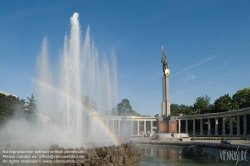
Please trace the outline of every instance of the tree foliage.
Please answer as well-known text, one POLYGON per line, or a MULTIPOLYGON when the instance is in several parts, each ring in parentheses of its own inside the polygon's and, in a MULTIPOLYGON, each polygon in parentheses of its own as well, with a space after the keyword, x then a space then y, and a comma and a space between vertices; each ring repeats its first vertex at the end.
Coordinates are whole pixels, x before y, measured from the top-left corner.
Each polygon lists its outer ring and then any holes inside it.
POLYGON ((226 94, 222 96, 215 100, 214 105, 214 106, 213 112, 223 112, 232 110, 237 109, 238 105, 237 107, 237 102, 232 99, 229 95, 230 94, 226 94))
POLYGON ((131 104, 130 106, 130 101, 127 99, 123 99, 117 106, 118 116, 140 116, 139 112, 138 114, 134 109, 133 111, 131 104))
POLYGON ((182 104, 181 105, 175 104, 171 104, 170 107, 171 112, 171 116, 175 116, 188 115, 192 115, 194 111, 194 110, 193 106, 189 106, 182 104))
POLYGON ((195 103, 194 104, 194 108, 195 112, 193 113, 198 114, 202 114, 210 112, 210 108, 211 108, 210 102, 211 98, 206 95, 204 96, 202 96, 197 98, 195 103))
POLYGON ((83 103, 86 108, 87 106, 88 111, 89 110, 95 109, 93 110, 97 111, 97 108, 96 101, 93 100, 91 96, 87 95, 83 97, 83 103))
POLYGON ((250 86, 249 88, 245 88, 241 90, 239 90, 232 96, 234 97, 232 97, 235 102, 237 102, 240 109, 243 108, 250 107, 250 86))
POLYGON ((27 96, 28 102, 25 103, 24 108, 23 115, 26 119, 34 121, 35 119, 36 111, 37 107, 36 100, 34 94, 33 95, 32 93, 30 98, 28 97, 27 96))
POLYGON ((171 104, 170 106, 170 110, 171 116, 179 116, 180 113, 179 106, 178 104, 171 104))
POLYGON ((10 119, 15 117, 16 118, 24 118, 28 120, 35 120, 35 117, 36 103, 35 97, 32 93, 31 98, 28 97, 29 102, 25 102, 25 100, 23 99, 19 99, 18 97, 11 95, 7 95, 3 93, 0 93, 0 125, 2 125, 8 121, 10 119))
POLYGON ((18 97, 11 95, 7 95, 3 93, 0 93, 0 125, 2 125, 7 122, 7 121, 15 116, 21 116, 23 115, 25 102, 24 100, 20 100, 18 97))

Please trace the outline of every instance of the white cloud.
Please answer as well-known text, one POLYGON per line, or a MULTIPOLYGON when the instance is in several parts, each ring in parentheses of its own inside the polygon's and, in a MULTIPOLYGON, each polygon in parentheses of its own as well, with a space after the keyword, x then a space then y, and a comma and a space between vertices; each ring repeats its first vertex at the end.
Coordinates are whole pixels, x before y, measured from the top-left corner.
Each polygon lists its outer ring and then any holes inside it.
POLYGON ((190 69, 205 63, 212 60, 213 59, 217 57, 217 55, 218 55, 223 52, 224 51, 220 52, 209 57, 200 62, 189 67, 174 74, 174 75, 178 75, 183 72, 190 69))
POLYGON ((186 78, 183 80, 181 81, 184 83, 192 80, 195 79, 195 76, 190 73, 189 72, 187 78, 186 78))

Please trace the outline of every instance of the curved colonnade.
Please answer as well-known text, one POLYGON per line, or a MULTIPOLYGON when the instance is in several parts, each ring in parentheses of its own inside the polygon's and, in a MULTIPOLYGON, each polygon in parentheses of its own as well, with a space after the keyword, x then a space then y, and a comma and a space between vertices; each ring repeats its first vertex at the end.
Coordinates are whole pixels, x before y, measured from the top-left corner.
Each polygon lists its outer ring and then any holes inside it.
MULTIPOLYGON (((175 116, 177 123, 177 130, 179 134, 183 128, 185 133, 192 132, 191 135, 192 136, 242 136, 250 134, 250 107, 247 108, 231 111, 215 113, 194 115, 175 116), (203 130, 206 124, 206 134, 204 134, 203 130), (200 128, 196 127, 197 122, 200 123, 200 128), (187 127, 192 123, 192 128, 191 130, 187 127), (233 121, 236 121, 236 125, 234 129, 233 122, 233 121), (229 128, 229 132, 226 133, 226 128, 229 128), (221 129, 219 133, 218 126, 220 126, 221 129), (233 132, 235 128, 236 130, 235 135, 233 132), (240 126, 243 126, 243 130, 242 130, 240 126)), ((154 130, 156 129, 157 122, 155 117, 149 117, 127 116, 106 116, 94 115, 110 128, 116 135, 120 135, 125 130, 130 130, 126 133, 130 133, 131 136, 140 136, 144 134, 154 134, 154 130)))

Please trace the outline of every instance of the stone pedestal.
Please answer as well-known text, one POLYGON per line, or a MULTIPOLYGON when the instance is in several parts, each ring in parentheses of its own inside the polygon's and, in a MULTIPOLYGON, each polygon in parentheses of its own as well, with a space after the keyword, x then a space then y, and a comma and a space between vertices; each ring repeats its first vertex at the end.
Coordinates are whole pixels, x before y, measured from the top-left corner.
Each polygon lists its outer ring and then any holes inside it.
POLYGON ((177 133, 177 122, 175 121, 168 120, 166 121, 158 121, 157 126, 157 132, 160 133, 177 133))

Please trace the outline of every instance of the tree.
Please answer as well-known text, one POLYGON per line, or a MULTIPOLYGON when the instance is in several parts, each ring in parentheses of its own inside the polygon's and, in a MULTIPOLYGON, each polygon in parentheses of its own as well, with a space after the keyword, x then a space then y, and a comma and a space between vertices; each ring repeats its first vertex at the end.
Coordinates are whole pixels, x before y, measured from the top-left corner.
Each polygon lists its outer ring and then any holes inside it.
POLYGON ((92 98, 91 96, 87 95, 83 97, 83 103, 86 108, 87 106, 88 111, 89 110, 95 109, 93 110, 97 111, 97 107, 96 103, 92 98))
POLYGON ((194 108, 195 112, 193 113, 198 114, 202 114, 207 113, 211 110, 208 109, 211 108, 210 103, 211 98, 206 95, 202 97, 199 97, 197 98, 195 103, 194 104, 194 108))
POLYGON ((212 112, 223 112, 232 110, 237 109, 237 103, 234 101, 233 100, 229 95, 230 94, 226 94, 222 96, 215 100, 214 105, 214 111, 212 112))
POLYGON ((140 116, 139 112, 138 114, 134 109, 133 111, 131 104, 130 106, 130 101, 127 99, 123 99, 122 102, 117 105, 118 116, 140 116))
POLYGON ((36 112, 37 106, 34 94, 32 94, 30 98, 28 97, 27 96, 28 102, 25 103, 24 107, 24 111, 23 115, 26 119, 34 121, 35 119, 36 112))
POLYGON ((234 99, 232 100, 238 103, 238 108, 242 109, 243 108, 250 107, 250 88, 245 88, 241 90, 239 90, 234 94, 232 98, 234 99))
POLYGON ((180 113, 179 106, 178 104, 171 104, 170 107, 171 116, 179 116, 180 113))
POLYGON ((118 115, 125 116, 130 115, 128 114, 132 113, 132 105, 131 107, 130 103, 128 99, 123 99, 121 103, 118 104, 118 115))
POLYGON ((180 114, 186 115, 190 115, 194 114, 194 107, 192 106, 188 106, 186 105, 183 104, 179 105, 180 114))
POLYGON ((6 94, 4 93, 0 93, 0 126, 7 122, 10 119, 16 116, 19 117, 23 115, 24 111, 24 106, 25 102, 24 100, 20 100, 18 97, 11 95, 6 94))
POLYGON ((28 100, 26 108, 31 111, 35 111, 37 108, 37 106, 34 94, 32 94, 30 99, 28 96, 27 98, 29 101, 28 100))

